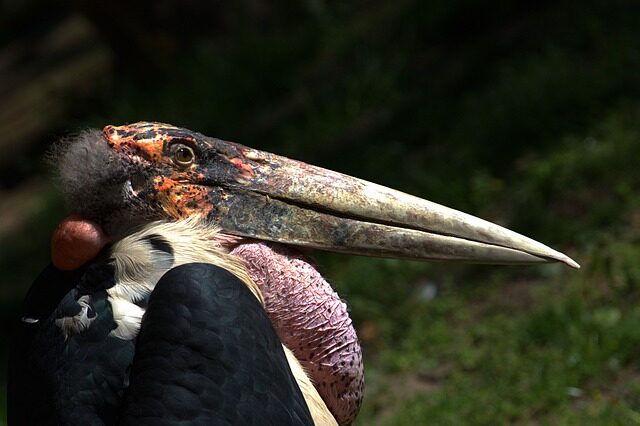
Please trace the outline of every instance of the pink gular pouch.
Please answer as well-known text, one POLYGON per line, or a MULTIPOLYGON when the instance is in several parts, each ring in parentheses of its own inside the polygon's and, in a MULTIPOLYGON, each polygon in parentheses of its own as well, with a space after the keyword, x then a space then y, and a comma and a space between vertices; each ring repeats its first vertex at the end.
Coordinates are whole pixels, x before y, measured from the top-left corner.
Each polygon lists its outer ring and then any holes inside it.
POLYGON ((292 351, 307 373, 338 424, 349 424, 354 420, 361 406, 363 395, 364 377, 362 355, 356 332, 348 313, 347 306, 311 263, 296 251, 284 246, 256 242, 240 244, 230 252, 243 259, 251 276, 263 293, 266 311, 281 341, 292 351))

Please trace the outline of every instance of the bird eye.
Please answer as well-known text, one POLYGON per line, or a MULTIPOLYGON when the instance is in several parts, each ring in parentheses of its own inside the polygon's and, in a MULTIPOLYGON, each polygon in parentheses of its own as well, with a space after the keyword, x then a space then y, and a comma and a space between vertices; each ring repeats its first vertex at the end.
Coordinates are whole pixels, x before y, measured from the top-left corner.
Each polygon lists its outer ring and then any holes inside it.
POLYGON ((186 145, 179 144, 175 149, 173 155, 173 160, 177 165, 182 167, 186 167, 190 165, 194 162, 195 158, 195 154, 192 148, 186 145))

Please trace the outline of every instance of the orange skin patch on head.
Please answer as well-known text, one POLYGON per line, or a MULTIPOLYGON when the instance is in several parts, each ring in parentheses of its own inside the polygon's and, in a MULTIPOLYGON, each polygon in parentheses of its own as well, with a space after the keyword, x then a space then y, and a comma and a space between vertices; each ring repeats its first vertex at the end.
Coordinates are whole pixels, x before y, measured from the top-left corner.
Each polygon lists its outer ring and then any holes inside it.
POLYGON ((62 221, 54 232, 51 242, 51 259, 54 266, 58 269, 68 271, 77 269, 95 257, 109 241, 99 225, 94 222, 75 215, 71 215, 62 221))
POLYGON ((139 149, 143 151, 147 159, 151 161, 158 162, 162 160, 163 154, 163 146, 162 142, 154 142, 156 143, 139 144, 137 145, 139 149))
POLYGON ((164 146, 173 139, 164 131, 159 131, 160 128, 164 130, 174 128, 173 126, 157 123, 136 123, 131 125, 116 126, 108 125, 103 129, 103 133, 107 139, 109 145, 116 151, 121 153, 138 155, 148 161, 160 163, 169 161, 164 155, 164 146))
POLYGON ((186 218, 195 214, 202 215, 208 215, 212 211, 214 207, 209 201, 207 189, 199 185, 181 183, 166 177, 156 177, 154 187, 157 192, 155 197, 166 214, 176 219, 186 218))

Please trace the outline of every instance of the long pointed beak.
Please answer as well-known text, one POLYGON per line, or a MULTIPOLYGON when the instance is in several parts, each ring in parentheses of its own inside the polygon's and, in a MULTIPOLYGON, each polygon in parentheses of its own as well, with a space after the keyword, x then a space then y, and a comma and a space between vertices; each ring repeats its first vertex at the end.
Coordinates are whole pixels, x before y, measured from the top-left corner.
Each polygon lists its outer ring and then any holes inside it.
POLYGON ((428 260, 460 261, 473 263, 524 264, 551 262, 561 262, 573 268, 579 268, 579 264, 567 256, 534 240, 487 221, 429 201, 343 174, 264 152, 240 146, 233 163, 245 172, 243 178, 225 186, 222 194, 216 197, 216 208, 209 217, 230 234, 337 252, 372 256, 428 260))

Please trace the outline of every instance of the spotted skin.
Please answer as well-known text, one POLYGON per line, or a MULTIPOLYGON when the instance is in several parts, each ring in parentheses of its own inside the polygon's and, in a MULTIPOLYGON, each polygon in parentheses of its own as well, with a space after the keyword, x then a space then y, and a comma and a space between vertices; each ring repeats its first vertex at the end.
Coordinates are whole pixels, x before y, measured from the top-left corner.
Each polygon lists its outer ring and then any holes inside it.
POLYGON ((197 182, 204 180, 204 175, 198 171, 196 164, 184 169, 175 167, 169 155, 172 144, 184 144, 192 147, 196 146, 196 137, 191 132, 169 126, 156 123, 137 123, 129 126, 106 126, 103 131, 109 145, 116 153, 128 158, 130 162, 136 165, 157 170, 159 174, 152 179, 151 185, 147 184, 142 188, 137 188, 139 194, 142 193, 151 204, 161 209, 167 215, 175 219, 185 218, 197 211, 207 215, 214 206, 208 202, 208 189, 197 182))

